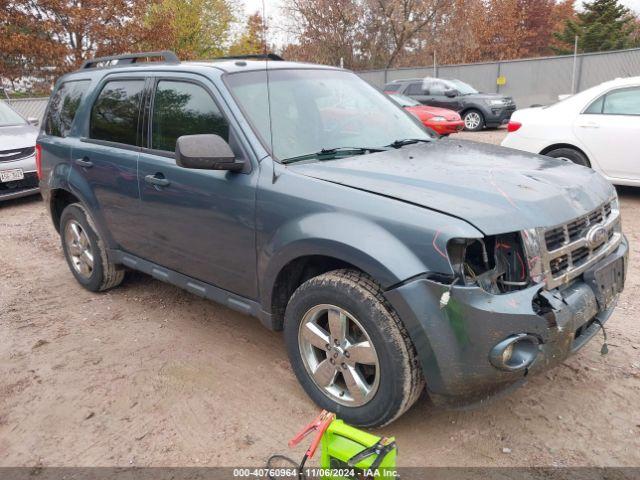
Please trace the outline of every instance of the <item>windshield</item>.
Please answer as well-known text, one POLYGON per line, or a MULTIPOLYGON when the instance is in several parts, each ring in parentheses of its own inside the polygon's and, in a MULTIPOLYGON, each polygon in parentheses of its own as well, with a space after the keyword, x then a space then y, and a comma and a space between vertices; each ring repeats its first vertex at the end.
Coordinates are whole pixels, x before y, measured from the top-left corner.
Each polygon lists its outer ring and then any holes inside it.
POLYGON ((0 101, 0 127, 15 125, 23 125, 26 123, 24 119, 7 105, 6 103, 0 101))
POLYGON ((456 79, 452 80, 447 81, 452 84, 454 88, 458 90, 461 94, 465 95, 466 94, 474 94, 479 93, 478 91, 471 86, 464 82, 456 79))
POLYGON ((403 107, 419 106, 421 103, 407 96, 399 94, 389 94, 389 97, 399 105, 403 107))
POLYGON ((283 69, 269 71, 268 78, 265 70, 228 74, 225 80, 248 119, 276 159, 285 160, 327 150, 346 147, 370 150, 389 145, 399 139, 432 139, 428 132, 416 121, 380 92, 352 73, 338 70, 318 69, 283 69))

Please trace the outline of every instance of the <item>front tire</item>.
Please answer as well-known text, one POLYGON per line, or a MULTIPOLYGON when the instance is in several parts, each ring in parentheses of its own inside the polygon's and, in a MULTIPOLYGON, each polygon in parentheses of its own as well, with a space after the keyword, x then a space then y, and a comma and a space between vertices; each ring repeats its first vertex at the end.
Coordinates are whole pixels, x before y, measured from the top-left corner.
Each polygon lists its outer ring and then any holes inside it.
POLYGON ((564 147, 562 148, 558 148, 550 151, 545 154, 546 155, 553 158, 562 159, 568 160, 579 165, 591 168, 590 163, 586 156, 576 149, 564 147))
POLYGON ((474 132, 479 131, 483 129, 485 124, 485 120, 483 114, 478 110, 473 109, 464 113, 463 118, 465 125, 465 130, 474 132))
POLYGON ((118 286, 124 278, 124 269, 108 260, 104 243, 95 229, 93 221, 83 206, 79 202, 67 206, 62 213, 60 221, 60 232, 63 251, 71 272, 79 283, 85 288, 93 292, 104 291, 118 286))
POLYGON ((350 424, 367 427, 382 426, 393 421, 413 405, 424 388, 424 381, 415 350, 402 323, 385 299, 380 288, 371 278, 360 272, 352 270, 336 270, 313 278, 302 284, 291 297, 285 313, 284 333, 287 349, 294 372, 308 395, 321 407, 333 412, 350 424))

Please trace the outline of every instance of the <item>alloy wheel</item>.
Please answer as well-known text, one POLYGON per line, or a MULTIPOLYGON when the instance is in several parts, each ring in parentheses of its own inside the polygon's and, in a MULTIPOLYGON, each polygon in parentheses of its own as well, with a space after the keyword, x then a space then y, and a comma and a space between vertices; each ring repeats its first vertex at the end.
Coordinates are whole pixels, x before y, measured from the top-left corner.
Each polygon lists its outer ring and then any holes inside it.
POLYGON ((476 112, 468 112, 470 113, 466 114, 464 118, 465 126, 468 130, 473 130, 477 129, 480 124, 481 120, 480 115, 476 112))
POLYGON ((85 278, 89 278, 93 272, 94 264, 94 257, 90 242, 86 232, 80 223, 74 220, 70 220, 66 225, 64 235, 65 242, 74 270, 80 275, 85 278))
POLYGON ((380 377, 379 359, 375 348, 363 326, 355 317, 343 309, 334 305, 322 304, 312 308, 305 313, 299 327, 298 342, 302 359, 306 370, 316 385, 332 400, 345 406, 354 407, 366 404, 373 398, 378 388, 380 377))

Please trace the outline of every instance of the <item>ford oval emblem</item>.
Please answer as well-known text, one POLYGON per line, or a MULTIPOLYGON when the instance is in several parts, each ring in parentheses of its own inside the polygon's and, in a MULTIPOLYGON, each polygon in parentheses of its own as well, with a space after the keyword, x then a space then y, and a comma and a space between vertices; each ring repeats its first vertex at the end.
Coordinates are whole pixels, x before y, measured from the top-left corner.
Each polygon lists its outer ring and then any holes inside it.
POLYGON ((596 225, 589 230, 586 236, 587 243, 591 249, 593 249, 602 244, 607 239, 608 233, 604 227, 600 225, 596 225))

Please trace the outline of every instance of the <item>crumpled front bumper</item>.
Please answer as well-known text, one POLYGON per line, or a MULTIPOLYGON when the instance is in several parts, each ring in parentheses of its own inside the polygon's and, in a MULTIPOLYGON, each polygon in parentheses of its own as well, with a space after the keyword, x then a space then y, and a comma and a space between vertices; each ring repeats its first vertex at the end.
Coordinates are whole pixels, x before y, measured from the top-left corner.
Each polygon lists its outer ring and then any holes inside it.
MULTIPOLYGON (((539 285, 508 294, 492 295, 477 287, 455 286, 451 288, 449 302, 441 309, 440 300, 449 287, 425 278, 418 278, 385 293, 407 328, 418 354, 431 398, 436 404, 461 405, 482 401, 491 395, 523 381, 526 375, 547 369, 561 362, 593 338, 610 316, 615 305, 601 309, 591 287, 581 277, 567 287, 546 291, 539 285), (516 371, 504 371, 493 366, 489 360, 489 353, 495 345, 508 337, 523 333, 533 335, 539 339, 538 357, 528 369, 516 371), (543 317, 534 310, 533 301, 541 294, 552 308, 552 314, 543 317)), ((623 238, 622 243, 612 255, 628 258, 628 242, 623 238)))

